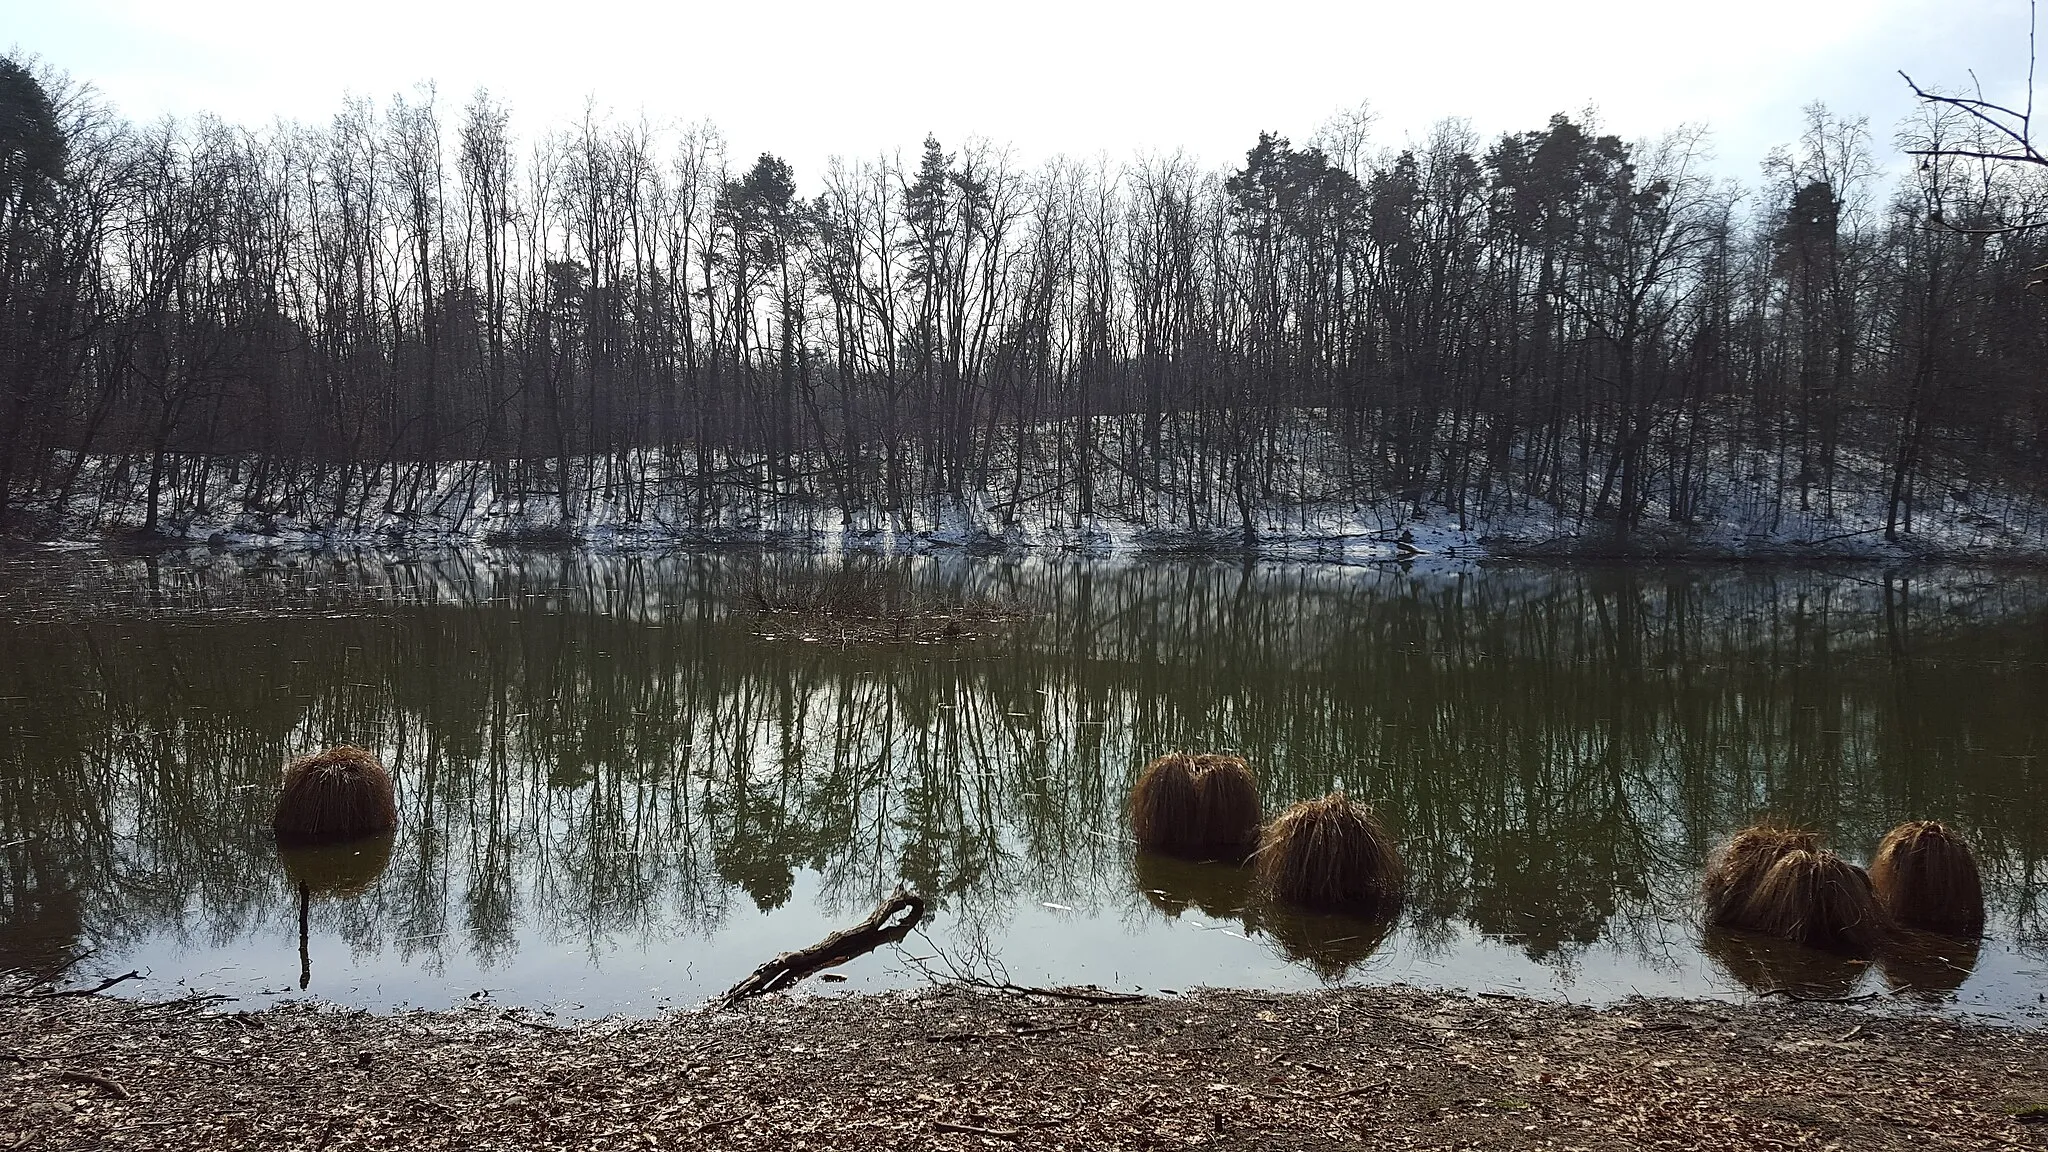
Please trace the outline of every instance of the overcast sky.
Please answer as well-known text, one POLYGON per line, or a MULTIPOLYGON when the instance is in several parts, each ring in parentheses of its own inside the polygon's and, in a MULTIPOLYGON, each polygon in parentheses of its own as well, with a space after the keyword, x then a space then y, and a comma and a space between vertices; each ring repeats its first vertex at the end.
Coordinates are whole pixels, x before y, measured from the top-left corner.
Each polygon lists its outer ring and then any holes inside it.
POLYGON ((1400 145, 1442 117, 1467 117, 1483 135, 1540 127, 1551 112, 1597 107, 1606 129, 1639 138, 1694 121, 1710 125, 1721 170, 1751 180, 1766 149, 1797 136, 1800 107, 1818 98, 1839 112, 1866 115, 1882 150, 1911 103, 1897 70, 1926 83, 1964 84, 1974 67, 1991 95, 2019 94, 2027 68, 2027 5, 2019 0, 1722 0, 1714 5, 1604 0, 1443 3, 1133 3, 1120 0, 1052 0, 1014 5, 796 0, 769 4, 589 1, 543 5, 442 0, 357 0, 344 4, 280 4, 273 0, 0 0, 0 41, 95 85, 132 119, 208 110, 249 125, 284 117, 325 122, 346 92, 382 98, 432 79, 450 122, 479 85, 511 104, 521 132, 569 123, 593 100, 600 111, 665 124, 709 118, 723 130, 736 161, 770 149, 790 160, 808 187, 828 154, 913 153, 928 130, 950 145, 971 134, 1013 145, 1020 160, 1185 149, 1213 165, 1235 164, 1263 128, 1304 140, 1332 113, 1367 101, 1378 115, 1374 143, 1400 145))

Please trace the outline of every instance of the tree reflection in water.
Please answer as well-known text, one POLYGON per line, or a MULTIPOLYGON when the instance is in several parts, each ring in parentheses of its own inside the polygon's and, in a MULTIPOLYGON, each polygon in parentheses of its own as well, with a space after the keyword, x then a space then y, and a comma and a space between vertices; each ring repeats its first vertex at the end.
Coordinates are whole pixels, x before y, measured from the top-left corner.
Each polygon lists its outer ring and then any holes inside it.
MULTIPOLYGON (((411 559, 325 556, 0 561, 0 963, 33 969, 95 946, 112 955, 145 936, 219 946, 282 925, 296 905, 296 874, 278 865, 265 820, 280 764, 310 747, 353 741, 376 749, 399 781, 403 821, 380 880, 312 903, 312 919, 363 956, 431 971, 456 949, 490 965, 536 934, 606 947, 709 936, 733 917, 814 901, 830 917, 863 912, 901 880, 930 896, 939 915, 1022 953, 1036 942, 1003 934, 1020 907, 1142 900, 1243 923, 1326 980, 1355 974, 1386 933, 1298 923, 1231 889, 1240 870, 1168 881, 1124 842, 1123 799, 1139 766, 1163 749, 1236 750, 1258 769, 1268 811, 1339 785, 1370 799, 1401 842, 1413 879, 1403 936, 1421 953, 1459 948, 1461 922, 1562 970, 1596 947, 1635 948, 1663 921, 1687 917, 1707 846, 1759 810, 1806 822, 1855 847, 1908 816, 1958 822, 1982 849, 1998 933, 2026 948, 2042 945, 2040 869, 2048 842, 2039 704, 2048 697, 2048 579, 1950 572, 1903 578, 1749 569, 1502 568, 1447 575, 1309 565, 964 558, 862 561, 921 590, 1027 604, 1034 612, 974 644, 827 645, 756 637, 745 592, 765 578, 799 582, 837 559, 740 553, 608 558, 565 552, 411 559)), ((1769 964, 1708 950, 1746 986, 1769 964)))

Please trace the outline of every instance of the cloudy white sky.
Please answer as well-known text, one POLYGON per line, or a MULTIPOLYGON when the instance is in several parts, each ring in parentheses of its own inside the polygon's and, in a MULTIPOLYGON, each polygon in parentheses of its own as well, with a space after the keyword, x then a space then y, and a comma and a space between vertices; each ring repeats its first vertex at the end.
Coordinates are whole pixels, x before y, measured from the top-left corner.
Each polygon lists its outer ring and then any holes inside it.
POLYGON ((1722 171, 1749 178, 1768 147, 1796 137, 1800 106, 1821 99, 1840 112, 1866 115, 1881 146, 1911 104, 1897 70, 1926 82, 1964 83, 1973 67, 1993 94, 2018 93, 2026 73, 2028 12, 2024 0, 1723 0, 1709 5, 1632 0, 1414 2, 1283 0, 1237 3, 1053 0, 1005 6, 894 0, 786 0, 772 5, 656 0, 592 0, 549 4, 432 0, 284 4, 265 0, 0 0, 0 41, 95 85, 132 118, 210 110, 236 122, 328 118, 346 92, 382 98, 432 79, 451 115, 481 85, 512 104, 522 131, 567 123, 593 100, 600 111, 667 124, 708 118, 723 130, 737 159, 769 149, 790 159, 807 184, 827 156, 913 150, 929 130, 949 144, 974 134, 1012 145, 1021 159, 1184 149, 1217 166, 1237 161, 1262 127, 1305 139, 1331 113, 1368 101, 1378 115, 1375 143, 1401 144, 1444 116, 1466 117, 1485 135, 1540 126, 1551 112, 1596 106, 1607 129, 1641 137, 1693 121, 1709 124, 1722 171))

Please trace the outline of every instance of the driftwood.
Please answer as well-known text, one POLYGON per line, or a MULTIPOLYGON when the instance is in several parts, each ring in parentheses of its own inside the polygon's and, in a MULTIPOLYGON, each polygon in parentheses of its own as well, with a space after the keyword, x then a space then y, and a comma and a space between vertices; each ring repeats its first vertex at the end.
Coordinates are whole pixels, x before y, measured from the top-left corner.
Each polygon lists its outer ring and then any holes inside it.
POLYGON ((123 1099, 130 1099, 131 1095, 118 1081, 92 1073, 73 1070, 60 1070, 54 1074, 60 1080, 93 1085, 98 1087, 114 1098, 123 1099))
POLYGON ((727 1009, 740 1000, 781 990, 820 970, 841 964, 885 945, 900 942, 923 917, 924 901, 901 886, 860 924, 844 929, 805 949, 782 954, 766 962, 724 994, 717 1007, 727 1009), (909 914, 890 924, 891 919, 905 911, 909 914))
POLYGON ((1024 1131, 1017 1129, 984 1127, 933 1119, 932 1124, 936 1131, 996 1137, 1010 1139, 1020 1138, 1026 1135, 1024 1131))
POLYGON ((9 998, 31 1000, 44 1000, 71 997, 87 997, 96 995, 109 988, 128 980, 144 978, 139 971, 131 971, 122 975, 110 978, 91 988, 56 991, 33 992, 26 994, 14 994, 9 998))

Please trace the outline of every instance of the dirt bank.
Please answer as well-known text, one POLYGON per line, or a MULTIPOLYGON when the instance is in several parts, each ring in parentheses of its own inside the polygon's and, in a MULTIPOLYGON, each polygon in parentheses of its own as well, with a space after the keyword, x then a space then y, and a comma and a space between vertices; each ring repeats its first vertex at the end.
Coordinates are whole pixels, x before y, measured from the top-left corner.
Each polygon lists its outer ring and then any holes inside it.
POLYGON ((499 1010, 385 1016, 298 1007, 238 1015, 190 1000, 152 1005, 96 998, 0 999, 0 1148, 456 1148, 468 1150, 580 1148, 856 1149, 907 1148, 1840 1148, 2048 1146, 2048 1127, 2024 1113, 2048 1103, 2048 1044, 2039 1033, 1977 1028, 1943 1018, 1886 1016, 1839 1005, 1638 1002, 1607 1010, 1382 988, 1286 997, 1222 992, 1104 1004, 938 988, 921 994, 752 1002, 733 1012, 559 1027, 535 1016, 499 1010))

